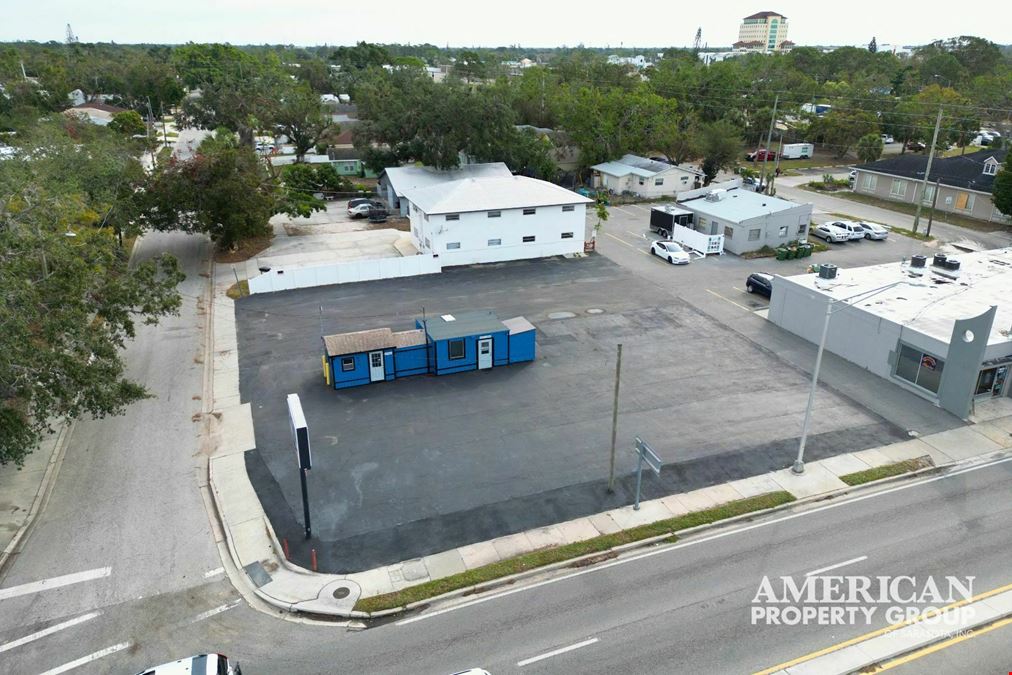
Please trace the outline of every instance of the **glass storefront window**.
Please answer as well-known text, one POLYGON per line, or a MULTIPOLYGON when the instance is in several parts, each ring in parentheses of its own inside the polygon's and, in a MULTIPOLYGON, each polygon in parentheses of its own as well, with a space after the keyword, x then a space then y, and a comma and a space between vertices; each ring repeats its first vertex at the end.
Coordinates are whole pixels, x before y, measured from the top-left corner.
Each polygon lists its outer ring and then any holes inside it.
POLYGON ((900 350, 895 375, 933 393, 938 391, 944 366, 944 361, 924 352, 902 344, 900 350))

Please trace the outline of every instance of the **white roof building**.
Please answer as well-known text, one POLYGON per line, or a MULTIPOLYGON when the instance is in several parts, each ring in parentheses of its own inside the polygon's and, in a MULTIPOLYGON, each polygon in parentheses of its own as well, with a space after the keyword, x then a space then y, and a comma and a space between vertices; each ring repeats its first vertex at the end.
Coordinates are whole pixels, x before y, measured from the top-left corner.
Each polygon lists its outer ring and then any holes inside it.
POLYGON ((442 170, 425 166, 411 166, 389 167, 380 174, 377 188, 380 196, 386 200, 392 210, 399 208, 402 215, 407 215, 406 202, 402 203, 401 200, 407 190, 423 187, 427 187, 464 178, 475 177, 509 177, 513 175, 505 163, 497 163, 471 164, 463 165, 451 170, 442 170))
POLYGON ((806 241, 812 210, 812 204, 800 204, 738 187, 728 189, 697 190, 703 194, 679 201, 678 206, 694 213, 694 229, 709 235, 723 234, 724 238, 724 249, 729 252, 739 254, 764 248, 773 248, 796 241, 806 241))
POLYGON ((607 189, 617 194, 630 192, 644 198, 671 196, 681 192, 699 187, 703 176, 702 172, 691 166, 679 166, 630 154, 626 154, 618 160, 601 163, 590 167, 596 172, 594 178, 596 187, 607 189))
POLYGON ((570 204, 582 204, 593 201, 561 186, 544 181, 527 177, 510 175, 505 177, 499 176, 472 177, 406 190, 404 196, 414 205, 427 214, 461 213, 474 211, 503 210, 570 204))

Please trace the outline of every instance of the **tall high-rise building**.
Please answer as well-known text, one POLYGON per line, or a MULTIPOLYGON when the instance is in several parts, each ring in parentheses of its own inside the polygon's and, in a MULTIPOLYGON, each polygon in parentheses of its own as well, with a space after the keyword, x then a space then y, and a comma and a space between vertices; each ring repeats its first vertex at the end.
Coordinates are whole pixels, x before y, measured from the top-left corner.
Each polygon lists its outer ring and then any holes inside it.
POLYGON ((786 17, 775 12, 763 11, 743 18, 739 31, 739 40, 733 45, 736 50, 766 52, 788 49, 794 44, 787 40, 788 28, 788 21, 786 17))

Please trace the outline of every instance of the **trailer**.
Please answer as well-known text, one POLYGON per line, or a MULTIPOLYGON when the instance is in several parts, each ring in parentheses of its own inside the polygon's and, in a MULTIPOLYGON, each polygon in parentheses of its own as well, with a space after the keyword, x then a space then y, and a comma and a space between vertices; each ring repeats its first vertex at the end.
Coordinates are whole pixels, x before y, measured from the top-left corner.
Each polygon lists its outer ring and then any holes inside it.
POLYGON ((691 228, 693 220, 693 212, 670 205, 664 205, 660 206, 654 206, 651 210, 649 229, 666 239, 670 237, 674 231, 674 226, 679 225, 685 227, 691 228))
POLYGON ((806 159, 811 158, 814 153, 814 145, 810 143, 795 143, 783 145, 781 156, 782 159, 806 159))

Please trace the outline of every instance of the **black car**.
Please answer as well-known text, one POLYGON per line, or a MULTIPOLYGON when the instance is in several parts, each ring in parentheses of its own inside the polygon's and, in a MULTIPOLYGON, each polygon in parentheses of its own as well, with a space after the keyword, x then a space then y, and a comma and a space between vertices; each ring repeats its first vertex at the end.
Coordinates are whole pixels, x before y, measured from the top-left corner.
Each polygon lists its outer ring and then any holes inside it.
POLYGON ((755 293, 771 298, 772 288, 773 275, 766 273, 753 273, 746 279, 746 291, 749 293, 755 293))
POLYGON ((368 214, 368 221, 371 223, 380 223, 387 222, 388 214, 387 209, 380 207, 373 207, 368 214))

